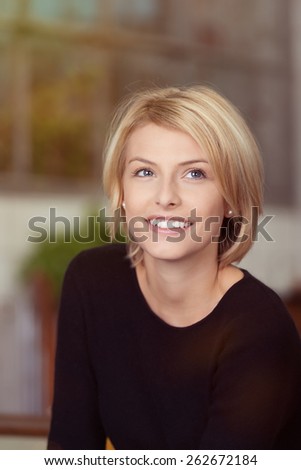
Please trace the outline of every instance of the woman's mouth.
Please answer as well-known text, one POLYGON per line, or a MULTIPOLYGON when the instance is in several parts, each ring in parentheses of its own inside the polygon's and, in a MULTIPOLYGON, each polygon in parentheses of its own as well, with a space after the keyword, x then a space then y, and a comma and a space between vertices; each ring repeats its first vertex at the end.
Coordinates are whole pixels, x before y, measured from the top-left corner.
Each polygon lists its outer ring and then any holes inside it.
POLYGON ((167 218, 158 216, 159 217, 154 217, 148 218, 148 221, 152 230, 154 230, 162 232, 174 232, 178 233, 179 231, 188 229, 192 224, 193 223, 189 220, 182 217, 171 217, 167 218))

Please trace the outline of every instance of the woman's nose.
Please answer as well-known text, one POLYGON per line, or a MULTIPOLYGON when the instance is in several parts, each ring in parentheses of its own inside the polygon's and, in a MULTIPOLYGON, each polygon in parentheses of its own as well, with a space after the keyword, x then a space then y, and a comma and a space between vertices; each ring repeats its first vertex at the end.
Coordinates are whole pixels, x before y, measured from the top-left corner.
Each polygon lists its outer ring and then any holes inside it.
POLYGON ((159 187, 158 190, 156 197, 156 204, 159 205, 164 208, 172 207, 177 206, 181 203, 181 198, 178 190, 177 185, 169 181, 167 181, 164 183, 162 182, 159 187))

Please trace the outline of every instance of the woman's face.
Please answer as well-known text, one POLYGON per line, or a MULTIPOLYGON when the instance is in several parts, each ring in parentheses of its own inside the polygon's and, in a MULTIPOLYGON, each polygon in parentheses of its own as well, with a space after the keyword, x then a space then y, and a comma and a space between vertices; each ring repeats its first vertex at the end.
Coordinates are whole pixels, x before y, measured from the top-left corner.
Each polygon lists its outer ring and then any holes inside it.
POLYGON ((123 189, 127 223, 130 234, 144 251, 144 256, 167 260, 177 260, 191 256, 203 258, 207 256, 217 259, 218 244, 212 240, 218 240, 219 230, 225 214, 225 206, 224 201, 219 191, 207 156, 192 137, 185 132, 157 125, 153 123, 148 123, 133 130, 127 142, 125 150, 125 168, 123 178, 123 189))

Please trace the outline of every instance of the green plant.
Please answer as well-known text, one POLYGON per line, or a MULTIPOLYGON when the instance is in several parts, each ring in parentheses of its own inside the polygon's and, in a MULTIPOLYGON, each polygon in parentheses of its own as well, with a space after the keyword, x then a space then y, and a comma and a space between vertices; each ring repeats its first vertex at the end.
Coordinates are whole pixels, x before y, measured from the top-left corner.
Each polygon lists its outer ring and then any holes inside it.
MULTIPOLYGON (((38 244, 31 254, 25 259, 21 271, 22 278, 28 280, 38 273, 43 274, 47 279, 51 286, 55 299, 59 298, 64 275, 68 265, 72 258, 82 251, 89 248, 100 246, 109 241, 104 222, 95 215, 82 218, 90 221, 88 226, 86 222, 81 224, 80 229, 81 236, 85 241, 81 241, 72 233, 70 234, 60 233, 55 236, 55 241, 51 241, 50 235, 44 242, 38 244)), ((125 242, 125 237, 119 232, 114 241, 119 242, 125 242)))

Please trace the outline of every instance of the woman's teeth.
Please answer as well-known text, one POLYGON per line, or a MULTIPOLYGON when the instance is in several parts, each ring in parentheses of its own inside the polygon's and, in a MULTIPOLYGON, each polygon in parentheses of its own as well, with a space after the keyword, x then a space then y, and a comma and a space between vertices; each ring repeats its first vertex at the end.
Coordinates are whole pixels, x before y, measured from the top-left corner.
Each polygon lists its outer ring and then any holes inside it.
POLYGON ((191 224, 191 223, 187 221, 183 221, 172 219, 165 220, 155 219, 151 219, 150 222, 153 226, 163 229, 179 228, 183 229, 188 228, 191 224))

